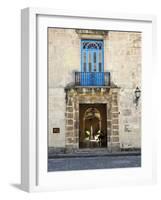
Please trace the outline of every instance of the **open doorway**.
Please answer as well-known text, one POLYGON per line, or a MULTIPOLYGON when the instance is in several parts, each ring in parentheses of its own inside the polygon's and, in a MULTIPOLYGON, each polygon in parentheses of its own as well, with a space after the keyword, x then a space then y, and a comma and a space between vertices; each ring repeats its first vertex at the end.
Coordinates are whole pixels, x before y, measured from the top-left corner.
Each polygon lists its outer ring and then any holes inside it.
POLYGON ((107 147, 107 119, 106 104, 80 104, 79 107, 79 114, 80 120, 79 118, 80 123, 79 130, 79 147, 82 148, 103 148, 107 147))

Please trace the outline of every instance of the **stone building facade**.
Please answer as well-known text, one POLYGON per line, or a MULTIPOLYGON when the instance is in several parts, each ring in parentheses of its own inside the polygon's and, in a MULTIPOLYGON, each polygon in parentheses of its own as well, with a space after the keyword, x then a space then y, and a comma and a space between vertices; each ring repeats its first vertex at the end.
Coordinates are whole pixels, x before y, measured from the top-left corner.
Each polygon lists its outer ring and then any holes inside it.
POLYGON ((141 32, 135 32, 112 31, 90 30, 66 29, 58 28, 48 28, 48 141, 49 151, 62 150, 70 151, 87 148, 95 149, 101 147, 110 151, 141 149, 141 99, 136 103, 135 91, 137 87, 141 88, 141 32))

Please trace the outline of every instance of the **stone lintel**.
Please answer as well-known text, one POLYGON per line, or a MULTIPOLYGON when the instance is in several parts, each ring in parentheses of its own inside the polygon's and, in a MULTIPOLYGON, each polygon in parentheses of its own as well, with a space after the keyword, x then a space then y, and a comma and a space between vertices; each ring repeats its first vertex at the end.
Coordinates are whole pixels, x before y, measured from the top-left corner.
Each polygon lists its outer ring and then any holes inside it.
POLYGON ((98 30, 84 29, 77 29, 75 30, 77 34, 84 34, 97 35, 107 35, 108 34, 108 30, 98 30))

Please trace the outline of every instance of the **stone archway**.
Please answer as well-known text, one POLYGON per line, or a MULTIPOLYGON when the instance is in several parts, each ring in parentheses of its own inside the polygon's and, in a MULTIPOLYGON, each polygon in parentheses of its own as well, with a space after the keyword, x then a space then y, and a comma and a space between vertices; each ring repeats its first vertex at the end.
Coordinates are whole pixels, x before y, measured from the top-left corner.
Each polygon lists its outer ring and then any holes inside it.
MULTIPOLYGON (((66 89, 66 115, 65 113, 66 121, 66 130, 65 141, 66 151, 77 151, 80 147, 80 137, 83 124, 83 115, 87 109, 88 108, 99 105, 105 105, 104 110, 106 110, 106 112, 105 117, 101 117, 101 131, 102 127, 106 127, 103 131, 106 135, 106 144, 103 146, 106 147, 108 151, 116 151, 120 150, 119 135, 119 97, 118 99, 119 88, 84 88, 72 88, 72 87, 66 89), (80 105, 88 106, 84 109, 86 110, 80 109, 80 105), (104 119, 106 124, 106 126, 103 125, 103 121, 102 119, 104 119)), ((99 111, 99 107, 94 107, 97 108, 99 111)))
POLYGON ((97 134, 98 136, 97 132, 98 134, 101 130, 101 114, 99 110, 98 109, 94 107, 91 107, 87 109, 84 114, 83 119, 83 132, 86 134, 87 133, 87 139, 92 140, 98 139, 97 138, 97 134), (87 129, 87 132, 86 131, 87 129))

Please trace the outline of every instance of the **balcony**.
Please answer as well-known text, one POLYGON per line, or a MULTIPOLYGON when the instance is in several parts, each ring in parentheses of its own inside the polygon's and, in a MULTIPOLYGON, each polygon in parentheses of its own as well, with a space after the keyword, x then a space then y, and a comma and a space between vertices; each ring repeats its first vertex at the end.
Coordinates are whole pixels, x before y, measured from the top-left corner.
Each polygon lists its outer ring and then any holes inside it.
POLYGON ((75 85, 78 86, 110 86, 110 72, 75 72, 75 85))

